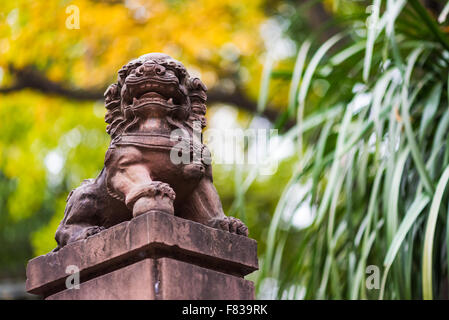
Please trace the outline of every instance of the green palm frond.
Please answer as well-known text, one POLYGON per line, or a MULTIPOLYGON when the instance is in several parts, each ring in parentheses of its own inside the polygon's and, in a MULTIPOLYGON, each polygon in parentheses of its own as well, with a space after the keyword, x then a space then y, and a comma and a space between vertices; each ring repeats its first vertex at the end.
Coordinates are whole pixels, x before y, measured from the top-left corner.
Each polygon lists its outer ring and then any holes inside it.
MULTIPOLYGON (((292 72, 286 113, 297 124, 286 134, 293 134, 298 143, 299 169, 285 188, 268 232, 267 251, 263 254, 257 289, 262 290, 260 283, 268 278, 276 282, 277 297, 282 298, 294 288, 297 293, 302 290, 304 298, 337 299, 352 299, 447 298, 449 260, 448 195, 445 189, 449 179, 449 113, 448 104, 449 38, 443 27, 449 6, 440 14, 440 22, 429 13, 418 0, 374 0, 369 20, 351 17, 346 29, 318 47, 312 40, 306 40, 299 48, 292 72), (301 206, 307 206, 314 214, 313 222, 305 228, 281 227, 283 211, 296 184, 308 189, 308 196, 297 200, 297 214, 301 214, 301 206), (371 289, 366 288, 366 268, 370 265, 378 266, 382 273, 381 288, 371 289), (325 81, 327 90, 320 96, 312 89, 325 81)), ((276 71, 271 64, 271 76, 265 74, 262 90, 267 90, 270 79, 276 78, 276 71)), ((266 106, 267 95, 261 94, 260 106, 266 106)))

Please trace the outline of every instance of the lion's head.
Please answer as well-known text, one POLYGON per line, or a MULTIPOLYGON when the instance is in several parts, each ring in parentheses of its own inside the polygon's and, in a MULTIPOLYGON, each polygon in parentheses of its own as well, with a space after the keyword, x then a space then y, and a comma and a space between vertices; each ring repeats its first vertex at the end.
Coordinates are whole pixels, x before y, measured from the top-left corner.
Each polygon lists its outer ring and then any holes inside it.
POLYGON ((183 122, 201 121, 202 125, 205 126, 206 98, 206 88, 200 79, 191 77, 182 63, 165 54, 157 53, 150 53, 133 60, 122 67, 118 72, 118 81, 108 87, 105 93, 105 104, 107 112, 104 120, 108 123, 107 131, 113 139, 117 137, 135 123, 142 111, 151 106, 157 105, 167 110, 169 116, 183 122))

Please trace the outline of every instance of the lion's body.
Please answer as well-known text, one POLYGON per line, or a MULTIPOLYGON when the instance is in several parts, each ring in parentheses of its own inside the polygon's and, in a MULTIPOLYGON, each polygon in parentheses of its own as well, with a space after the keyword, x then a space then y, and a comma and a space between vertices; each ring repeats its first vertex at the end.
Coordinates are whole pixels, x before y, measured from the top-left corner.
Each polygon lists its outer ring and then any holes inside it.
POLYGON ((56 239, 60 248, 69 243, 80 240, 111 226, 146 212, 157 211, 168 213, 240 234, 247 235, 247 227, 237 219, 225 217, 217 192, 213 185, 209 154, 201 139, 194 132, 196 122, 200 124, 200 129, 204 127, 205 102, 206 98, 204 85, 197 79, 190 78, 182 64, 163 54, 149 54, 132 61, 120 70, 118 83, 110 86, 105 94, 106 107, 108 111, 105 118, 109 125, 107 129, 112 139, 105 157, 105 166, 97 178, 87 180, 69 195, 64 217, 56 233, 56 239))

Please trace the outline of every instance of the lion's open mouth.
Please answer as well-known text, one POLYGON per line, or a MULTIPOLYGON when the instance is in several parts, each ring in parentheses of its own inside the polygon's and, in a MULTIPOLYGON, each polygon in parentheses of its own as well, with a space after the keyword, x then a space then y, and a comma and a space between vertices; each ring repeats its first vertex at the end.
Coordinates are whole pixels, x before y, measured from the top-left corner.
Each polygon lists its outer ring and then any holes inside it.
POLYGON ((170 83, 169 85, 160 83, 156 81, 146 81, 137 84, 131 83, 128 84, 128 92, 130 99, 132 96, 132 101, 127 101, 135 107, 141 107, 150 104, 156 104, 168 107, 173 107, 182 105, 185 101, 185 96, 180 89, 178 84, 170 83))
POLYGON ((132 102, 133 107, 140 107, 151 104, 156 104, 168 107, 172 107, 176 106, 180 104, 177 100, 175 103, 175 99, 172 97, 168 98, 163 95, 153 91, 149 92, 147 92, 137 98, 135 96, 133 99, 133 104, 132 102))

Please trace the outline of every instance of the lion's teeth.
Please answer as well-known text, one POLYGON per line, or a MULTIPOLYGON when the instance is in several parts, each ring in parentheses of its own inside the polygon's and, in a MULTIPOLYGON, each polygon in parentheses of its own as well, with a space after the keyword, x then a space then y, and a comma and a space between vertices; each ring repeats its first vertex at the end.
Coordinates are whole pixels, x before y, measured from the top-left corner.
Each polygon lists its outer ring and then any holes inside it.
POLYGON ((133 100, 133 104, 136 104, 138 100, 134 97, 133 100))
POLYGON ((168 101, 169 104, 173 104, 173 98, 170 98, 168 101))

